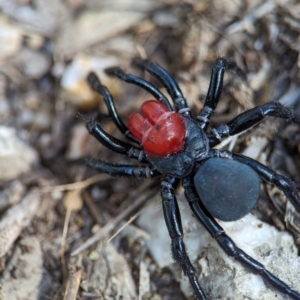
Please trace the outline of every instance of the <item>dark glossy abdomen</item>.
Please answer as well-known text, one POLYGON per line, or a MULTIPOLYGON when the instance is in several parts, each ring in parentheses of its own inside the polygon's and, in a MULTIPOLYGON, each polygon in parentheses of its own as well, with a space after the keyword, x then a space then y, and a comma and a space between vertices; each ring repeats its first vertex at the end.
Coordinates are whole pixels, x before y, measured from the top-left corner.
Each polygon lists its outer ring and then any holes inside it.
POLYGON ((212 158, 206 161, 198 170, 194 178, 194 184, 201 201, 209 212, 215 217, 224 221, 234 221, 239 219, 246 215, 251 210, 258 200, 260 188, 260 181, 257 173, 248 166, 239 162, 230 159, 212 158))

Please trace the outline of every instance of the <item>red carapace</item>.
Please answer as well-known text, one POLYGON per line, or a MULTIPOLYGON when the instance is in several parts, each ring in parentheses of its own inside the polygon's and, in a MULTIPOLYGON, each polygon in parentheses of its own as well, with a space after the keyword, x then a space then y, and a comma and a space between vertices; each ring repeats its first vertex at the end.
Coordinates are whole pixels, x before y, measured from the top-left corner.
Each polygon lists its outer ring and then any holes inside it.
POLYGON ((135 137, 142 141, 145 152, 151 155, 164 156, 177 153, 183 150, 185 139, 186 129, 183 117, 177 113, 169 111, 165 105, 156 100, 148 100, 142 105, 141 110, 142 114, 138 113, 134 113, 130 115, 128 122, 129 129, 135 137))

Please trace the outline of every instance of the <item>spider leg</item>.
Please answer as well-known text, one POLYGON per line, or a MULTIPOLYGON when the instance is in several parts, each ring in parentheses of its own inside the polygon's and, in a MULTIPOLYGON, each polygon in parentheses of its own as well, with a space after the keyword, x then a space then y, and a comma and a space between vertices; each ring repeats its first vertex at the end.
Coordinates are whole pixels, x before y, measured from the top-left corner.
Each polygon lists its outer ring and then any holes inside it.
POLYGON ((174 194, 174 190, 180 180, 172 177, 166 177, 162 183, 161 195, 164 215, 165 220, 166 224, 171 240, 171 247, 172 255, 175 261, 179 264, 183 271, 186 276, 188 277, 194 291, 198 299, 202 300, 206 299, 205 295, 199 283, 197 278, 195 269, 192 264, 187 254, 183 240, 183 231, 181 222, 180 213, 176 198, 174 194))
POLYGON ((108 148, 118 153, 127 155, 128 156, 132 158, 137 159, 141 161, 148 162, 148 160, 146 156, 142 150, 122 141, 117 139, 109 134, 103 130, 99 124, 97 123, 95 119, 92 119, 88 120, 86 125, 89 132, 92 135, 102 144, 108 148))
POLYGON ((144 69, 153 76, 158 79, 167 90, 172 99, 173 100, 176 112, 184 115, 190 117, 190 110, 177 82, 174 79, 166 70, 157 64, 149 60, 135 59, 133 63, 136 66, 140 67, 144 69))
POLYGON ((244 156, 240 154, 236 154, 232 153, 232 158, 251 167, 255 171, 256 171, 261 178, 266 181, 274 185, 278 188, 283 191, 285 195, 299 213, 300 213, 300 197, 297 190, 294 182, 289 178, 279 174, 259 162, 248 157, 244 156))
POLYGON ((253 272, 261 275, 263 279, 275 288, 294 299, 300 299, 300 294, 293 290, 286 284, 271 273, 260 263, 245 253, 242 249, 238 248, 231 238, 225 233, 223 229, 214 219, 208 212, 203 205, 197 194, 194 186, 192 177, 185 177, 182 182, 185 189, 185 194, 189 204, 192 210, 196 217, 225 252, 229 256, 234 258, 238 261, 245 267, 253 272))
POLYGON ((133 75, 125 73, 121 68, 117 67, 113 67, 114 68, 105 69, 107 70, 105 72, 109 75, 117 77, 122 80, 128 83, 136 85, 142 88, 151 94, 159 101, 166 105, 170 111, 174 111, 170 103, 166 97, 153 85, 149 82, 143 79, 133 75))
POLYGON ((136 166, 132 165, 114 164, 108 163, 104 161, 100 160, 97 160, 89 156, 86 160, 87 164, 91 167, 101 172, 106 173, 112 176, 116 176, 142 178, 152 178, 157 177, 161 175, 162 174, 153 168, 148 166, 136 166))
POLYGON ((119 116, 116 109, 113 98, 109 91, 106 87, 102 85, 99 79, 95 73, 94 72, 90 72, 87 79, 90 85, 94 91, 101 95, 102 95, 108 110, 110 116, 119 130, 130 140, 138 144, 140 144, 139 140, 133 136, 127 127, 123 122, 119 116))
POLYGON ((206 97, 204 105, 199 114, 196 118, 199 122, 201 127, 205 130, 207 127, 211 116, 218 104, 220 98, 223 85, 223 81, 225 70, 229 70, 237 74, 243 78, 245 77, 243 73, 237 66, 234 62, 229 62, 223 58, 218 58, 213 65, 211 75, 209 87, 206 97))
POLYGON ((212 130, 207 136, 209 140, 210 147, 213 147, 220 143, 221 140, 229 136, 235 135, 257 124, 269 116, 280 118, 295 122, 300 123, 300 119, 299 116, 294 115, 293 110, 290 108, 285 106, 278 102, 270 102, 263 105, 253 108, 242 113, 236 117, 226 124, 221 125, 217 128, 212 130))

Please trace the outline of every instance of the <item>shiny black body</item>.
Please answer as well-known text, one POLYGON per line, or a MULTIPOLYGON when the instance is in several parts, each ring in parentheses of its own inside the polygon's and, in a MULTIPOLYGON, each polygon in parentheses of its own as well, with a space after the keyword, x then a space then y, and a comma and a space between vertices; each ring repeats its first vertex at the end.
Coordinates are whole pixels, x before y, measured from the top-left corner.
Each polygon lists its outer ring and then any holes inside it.
POLYGON ((203 204, 212 216, 224 221, 235 221, 245 216, 254 206, 258 200, 260 189, 260 181, 256 172, 248 166, 232 159, 210 158, 204 162, 194 176, 193 180, 197 193, 203 204))
POLYGON ((94 73, 90 73, 88 80, 92 88, 103 96, 112 119, 120 131, 132 142, 136 143, 136 146, 119 140, 105 132, 97 122, 93 119, 87 122, 88 131, 105 146, 115 152, 126 155, 143 163, 141 166, 133 165, 117 165, 91 158, 86 161, 91 167, 114 176, 123 176, 141 178, 148 178, 161 177, 161 195, 165 221, 171 240, 172 257, 180 266, 189 280, 197 298, 203 300, 207 298, 198 281, 197 275, 185 249, 180 214, 175 194, 176 187, 181 183, 185 190, 186 198, 194 215, 227 254, 234 258, 250 271, 260 275, 265 280, 269 287, 274 288, 293 299, 300 299, 300 294, 292 289, 278 278, 265 269, 263 265, 252 258, 239 248, 235 244, 226 234, 220 225, 215 221, 214 217, 228 221, 233 221, 242 217, 250 211, 257 201, 261 180, 271 183, 284 192, 289 201, 293 204, 296 210, 300 212, 300 198, 294 183, 288 178, 278 174, 269 168, 250 158, 230 152, 213 149, 223 138, 240 133, 270 116, 281 118, 299 123, 299 118, 293 114, 292 110, 275 101, 254 108, 239 115, 228 123, 215 128, 208 128, 209 120, 220 99, 225 69, 243 76, 241 70, 234 64, 219 57, 213 66, 209 89, 202 109, 196 118, 192 118, 190 111, 178 85, 169 73, 157 64, 146 60, 135 60, 135 65, 144 69, 159 80, 167 90, 173 102, 174 109, 167 99, 157 88, 147 81, 133 75, 129 74, 118 68, 111 68, 107 73, 118 77, 127 82, 142 87, 167 106, 171 110, 182 115, 186 125, 186 142, 182 152, 164 157, 154 157, 146 154, 135 137, 130 132, 117 113, 112 97, 106 87, 101 84, 94 73), (219 188, 212 191, 212 185, 219 188), (237 205, 241 200, 243 205, 237 205))
POLYGON ((209 146, 208 140, 205 135, 202 128, 193 119, 183 116, 185 123, 187 133, 183 151, 176 154, 167 156, 162 158, 151 155, 147 155, 148 160, 160 173, 165 174, 176 177, 181 178, 186 176, 192 172, 197 161, 200 161, 207 157, 209 146))

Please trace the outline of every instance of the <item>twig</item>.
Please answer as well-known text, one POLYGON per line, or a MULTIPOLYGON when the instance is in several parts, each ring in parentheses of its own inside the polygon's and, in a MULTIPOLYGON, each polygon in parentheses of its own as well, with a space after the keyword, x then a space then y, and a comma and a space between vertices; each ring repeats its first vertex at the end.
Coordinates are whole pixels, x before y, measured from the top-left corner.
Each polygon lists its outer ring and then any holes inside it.
POLYGON ((98 174, 94 176, 93 176, 82 181, 69 184, 53 186, 43 187, 44 188, 35 189, 39 192, 44 193, 56 191, 63 191, 79 189, 83 189, 99 181, 101 181, 106 180, 111 178, 112 177, 106 174, 98 174))
POLYGON ((75 265, 70 265, 69 270, 69 274, 68 281, 66 287, 65 294, 63 300, 75 300, 77 296, 78 291, 80 282, 81 282, 82 272, 82 268, 80 265, 79 267, 75 265))
POLYGON ((144 204, 147 200, 153 197, 157 192, 157 190, 152 188, 149 188, 149 184, 147 181, 147 184, 142 184, 139 188, 137 192, 137 194, 143 190, 147 190, 148 191, 136 199, 134 203, 123 211, 116 217, 111 220, 95 234, 75 250, 71 253, 71 256, 74 256, 78 254, 92 245, 104 237, 109 234, 109 232, 113 230, 116 226, 119 223, 134 211, 144 204))
POLYGON ((7 211, 2 218, 0 222, 0 258, 4 256, 18 237, 24 228, 29 224, 39 208, 40 198, 39 194, 34 191, 36 190, 31 190, 22 200, 22 201, 7 211))

